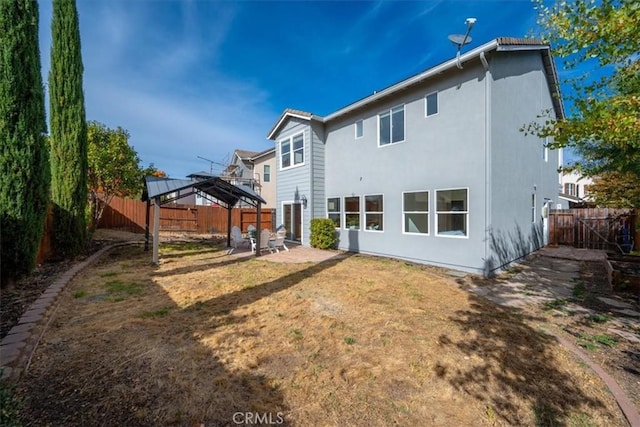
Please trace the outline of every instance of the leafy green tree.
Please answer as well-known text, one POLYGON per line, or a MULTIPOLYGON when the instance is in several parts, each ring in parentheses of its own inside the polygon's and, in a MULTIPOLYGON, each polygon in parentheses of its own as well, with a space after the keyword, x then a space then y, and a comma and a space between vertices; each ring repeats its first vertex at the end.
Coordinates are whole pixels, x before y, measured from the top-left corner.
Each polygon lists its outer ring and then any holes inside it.
POLYGON ((144 170, 139 167, 140 160, 136 151, 129 144, 129 135, 127 131, 120 127, 116 129, 110 129, 103 124, 92 120, 88 125, 88 159, 89 163, 88 176, 88 186, 91 217, 91 228, 95 230, 104 211, 114 196, 125 197, 140 197, 143 189, 143 176, 147 174, 152 175, 158 171, 152 164, 144 170))
POLYGON ((538 23, 543 31, 542 38, 551 44, 554 54, 562 59, 564 69, 573 77, 566 80, 571 89, 565 98, 571 106, 569 117, 562 121, 550 120, 541 125, 530 125, 528 130, 541 136, 553 136, 552 148, 571 147, 583 158, 571 167, 581 170, 584 175, 593 176, 607 172, 630 173, 640 178, 640 3, 636 0, 585 0, 557 1, 547 6, 545 0, 535 0, 539 11, 538 23))
POLYGON ((51 148, 52 198, 55 206, 54 229, 55 248, 61 255, 74 256, 81 252, 84 248, 87 236, 85 213, 87 204, 87 132, 83 88, 83 74, 78 17, 75 0, 53 0, 51 63, 49 77, 51 148))
POLYGON ((595 204, 599 206, 622 208, 631 208, 640 206, 640 185, 637 175, 631 173, 611 172, 607 172, 593 179, 593 184, 589 186, 589 194, 593 199, 595 204))
POLYGON ((2 286, 10 285, 21 275, 29 272, 34 266, 38 248, 42 235, 49 198, 49 185, 50 181, 48 152, 45 138, 46 122, 38 40, 38 4, 31 0, 0 0, 0 242, 1 250, 0 270, 2 286))

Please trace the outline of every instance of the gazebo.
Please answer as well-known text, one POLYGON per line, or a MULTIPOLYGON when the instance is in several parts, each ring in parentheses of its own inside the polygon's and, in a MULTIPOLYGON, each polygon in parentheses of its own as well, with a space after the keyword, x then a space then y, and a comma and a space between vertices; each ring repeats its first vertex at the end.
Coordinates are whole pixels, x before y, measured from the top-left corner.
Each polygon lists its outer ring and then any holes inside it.
MULTIPOLYGON (((142 199, 147 202, 145 232, 145 250, 148 250, 149 233, 150 208, 152 200, 155 207, 154 212, 153 251, 153 263, 158 264, 160 206, 190 195, 196 194, 219 205, 227 210, 227 247, 231 247, 231 210, 240 200, 257 209, 257 229, 261 230, 261 204, 267 204, 265 200, 250 187, 243 185, 235 185, 217 176, 201 172, 189 176, 198 177, 194 180, 163 178, 149 176, 145 177, 146 189, 143 194, 142 199)), ((256 233, 256 246, 260 248, 260 233, 256 233)), ((255 256, 260 256, 260 251, 256 250, 255 256)))

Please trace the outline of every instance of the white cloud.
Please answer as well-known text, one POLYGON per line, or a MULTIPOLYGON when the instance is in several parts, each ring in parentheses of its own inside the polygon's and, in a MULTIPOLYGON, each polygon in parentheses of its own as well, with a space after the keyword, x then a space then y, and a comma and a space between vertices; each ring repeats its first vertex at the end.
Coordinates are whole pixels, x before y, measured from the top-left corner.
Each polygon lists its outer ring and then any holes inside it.
MULTIPOLYGON (((220 161, 236 148, 263 150, 271 143, 264 138, 275 117, 266 104, 268 94, 250 82, 240 81, 226 75, 217 65, 219 51, 235 18, 234 4, 226 2, 104 2, 78 1, 84 67, 85 102, 88 120, 97 120, 112 128, 120 126, 130 131, 130 140, 145 165, 151 162, 174 177, 180 177, 209 167, 197 155, 220 161)), ((41 5, 41 40, 44 75, 48 74, 51 12, 49 4, 41 5)))

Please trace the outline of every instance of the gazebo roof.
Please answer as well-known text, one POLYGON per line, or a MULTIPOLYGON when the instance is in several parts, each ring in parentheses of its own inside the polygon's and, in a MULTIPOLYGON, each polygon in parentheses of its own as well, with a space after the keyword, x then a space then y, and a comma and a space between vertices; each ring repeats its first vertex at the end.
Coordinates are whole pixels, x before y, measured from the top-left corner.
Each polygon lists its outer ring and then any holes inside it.
POLYGON ((243 201, 253 206, 258 206, 258 204, 266 204, 266 201, 250 187, 243 185, 235 185, 217 176, 206 174, 198 173, 199 180, 193 180, 162 178, 150 176, 145 177, 146 186, 146 190, 142 197, 144 201, 170 195, 174 193, 178 193, 178 195, 163 201, 161 204, 195 193, 198 193, 207 198, 211 197, 230 208, 236 205, 238 201, 243 201))

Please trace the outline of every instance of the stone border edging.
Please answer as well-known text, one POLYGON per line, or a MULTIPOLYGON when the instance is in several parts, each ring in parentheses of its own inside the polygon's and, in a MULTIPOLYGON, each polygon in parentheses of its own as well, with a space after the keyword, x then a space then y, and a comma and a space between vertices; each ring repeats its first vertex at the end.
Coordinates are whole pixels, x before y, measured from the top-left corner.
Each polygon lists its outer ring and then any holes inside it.
POLYGON ((11 328, 6 336, 0 342, 0 366, 3 370, 2 379, 16 380, 28 366, 39 342, 57 309, 54 305, 65 286, 79 273, 89 266, 105 253, 115 248, 132 244, 132 242, 121 242, 112 244, 102 248, 81 262, 74 265, 66 272, 56 279, 40 296, 19 319, 17 324, 11 328))
POLYGON ((578 357, 592 369, 602 380, 612 394, 626 419, 632 427, 640 427, 640 414, 635 406, 617 383, 614 378, 604 371, 601 366, 591 360, 588 355, 583 352, 572 343, 559 335, 544 329, 545 333, 550 335, 557 339, 559 343, 569 350, 578 357))

